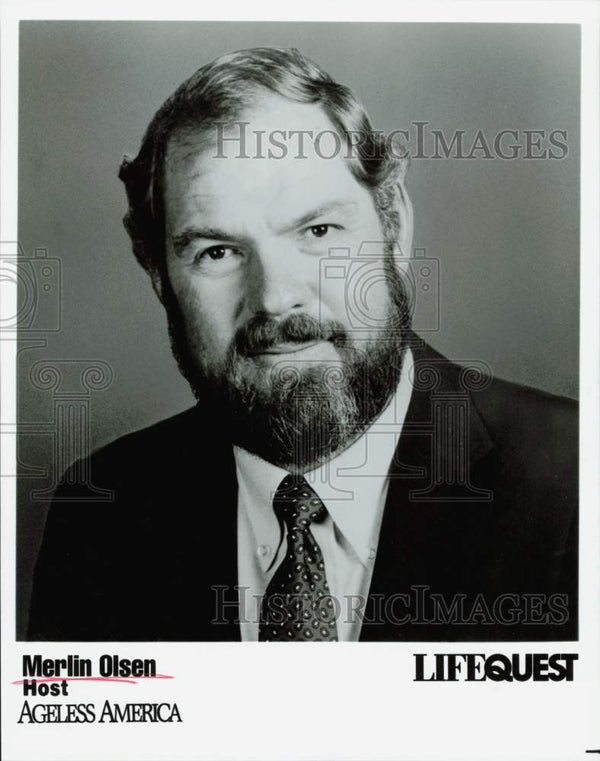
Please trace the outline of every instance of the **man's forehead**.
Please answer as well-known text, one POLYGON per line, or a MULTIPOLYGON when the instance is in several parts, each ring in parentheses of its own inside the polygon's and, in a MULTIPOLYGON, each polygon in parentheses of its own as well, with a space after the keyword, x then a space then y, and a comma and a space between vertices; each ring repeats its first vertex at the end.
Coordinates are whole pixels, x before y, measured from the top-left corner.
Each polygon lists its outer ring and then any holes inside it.
POLYGON ((219 146, 214 135, 207 135, 205 130, 189 131, 175 138, 170 145, 165 170, 165 197, 167 208, 178 217, 196 213, 245 216, 255 213, 275 218, 293 216, 299 208, 314 208, 340 198, 353 200, 358 203, 370 202, 370 195, 350 171, 350 162, 341 146, 341 142, 325 113, 315 104, 298 104, 278 98, 264 104, 258 112, 247 112, 240 117, 246 136, 243 143, 238 140, 231 140, 232 135, 239 136, 240 125, 231 125, 226 135, 231 139, 219 146), (289 132, 301 129, 310 132, 300 153, 296 137, 289 132), (280 125, 271 130, 268 125, 280 125))
POLYGON ((253 174, 225 178, 209 172, 203 174, 200 181, 190 185, 182 184, 167 191, 167 216, 173 229, 185 228, 188 224, 200 224, 234 230, 238 226, 249 229, 267 224, 274 229, 283 229, 291 225, 298 224, 304 216, 311 217, 334 214, 350 221, 362 216, 365 210, 372 206, 371 195, 344 169, 344 175, 332 174, 326 177, 316 178, 304 172, 302 177, 287 178, 283 176, 280 181, 262 181, 253 174))
POLYGON ((251 107, 242 109, 236 117, 215 122, 210 125, 199 125, 197 129, 188 125, 183 129, 175 131, 168 143, 166 154, 166 169, 171 172, 184 170, 189 163, 201 158, 214 158, 221 162, 229 160, 242 161, 268 161, 280 163, 313 160, 328 161, 344 159, 346 152, 345 143, 321 106, 315 103, 300 103, 275 95, 262 95, 251 107))

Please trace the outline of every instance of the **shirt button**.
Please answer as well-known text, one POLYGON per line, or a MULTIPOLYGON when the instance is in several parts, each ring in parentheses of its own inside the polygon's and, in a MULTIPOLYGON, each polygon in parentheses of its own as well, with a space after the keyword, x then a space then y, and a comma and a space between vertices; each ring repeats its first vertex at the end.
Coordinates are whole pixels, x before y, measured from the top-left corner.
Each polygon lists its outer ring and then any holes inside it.
POLYGON ((270 549, 268 545, 261 545, 257 548, 257 552, 260 557, 264 557, 269 554, 270 549))
POLYGON ((374 548, 370 548, 368 556, 369 560, 374 560, 376 556, 376 551, 374 548))

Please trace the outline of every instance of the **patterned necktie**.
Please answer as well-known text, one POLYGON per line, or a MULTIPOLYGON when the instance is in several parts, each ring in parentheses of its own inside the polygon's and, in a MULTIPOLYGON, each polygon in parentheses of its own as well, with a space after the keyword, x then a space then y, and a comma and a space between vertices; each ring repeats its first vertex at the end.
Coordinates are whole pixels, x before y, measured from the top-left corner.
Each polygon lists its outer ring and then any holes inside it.
POLYGON ((321 551, 310 529, 311 522, 322 522, 327 515, 325 506, 302 476, 287 475, 280 484, 273 501, 273 507, 279 520, 285 524, 287 531, 287 548, 286 555, 269 584, 262 602, 259 635, 259 641, 337 641, 337 633, 334 604, 330 595, 321 551))

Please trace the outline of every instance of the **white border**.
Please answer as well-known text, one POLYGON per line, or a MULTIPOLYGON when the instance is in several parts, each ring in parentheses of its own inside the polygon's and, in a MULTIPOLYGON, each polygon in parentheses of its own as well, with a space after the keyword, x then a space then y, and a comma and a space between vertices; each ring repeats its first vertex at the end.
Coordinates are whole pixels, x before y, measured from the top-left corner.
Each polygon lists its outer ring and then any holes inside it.
MULTIPOLYGON (((15 759, 244 759, 317 758, 355 759, 438 758, 490 758, 591 759, 584 749, 600 748, 600 658, 598 468, 600 460, 599 421, 599 311, 598 159, 598 4, 589 2, 449 3, 375 5, 356 7, 305 1, 289 10, 282 3, 204 4, 171 1, 148 11, 147 3, 104 2, 90 8, 71 2, 4 2, 2 9, 1 50, 1 240, 17 240, 17 169, 18 19, 270 20, 582 23, 581 302, 581 387, 582 409, 581 448, 581 643, 499 645, 500 652, 579 652, 576 682, 551 689, 545 684, 414 685, 412 651, 495 652, 494 646, 452 645, 345 645, 296 653, 291 665, 288 651, 251 645, 208 644, 110 645, 108 652, 157 658, 161 671, 178 675, 176 691, 164 692, 164 685, 151 686, 157 700, 178 700, 185 720, 182 725, 92 725, 85 727, 42 725, 19 731, 14 722, 15 708, 10 682, 18 676, 21 653, 39 651, 41 646, 14 642, 15 600, 15 480, 3 477, 2 504, 2 666, 4 759, 15 759), (327 697, 311 725, 305 710, 300 710, 301 730, 289 722, 294 708, 287 696, 282 677, 291 670, 327 687, 327 697)), ((0 342, 2 369, 1 423, 15 422, 15 343, 4 340, 0 342)), ((14 436, 2 431, 1 473, 15 473, 14 436)), ((51 658, 78 651, 82 656, 106 650, 90 644, 76 647, 50 646, 51 658)), ((104 690, 101 696, 124 700, 121 686, 104 690)), ((0 281, 0 298, 14 301, 15 293, 0 281)), ((91 700, 91 686, 74 700, 91 700)))
POLYGON ((597 4, 591 0, 566 0, 549 3, 545 0, 526 0, 500 3, 496 0, 462 0, 415 3, 399 1, 388 5, 381 4, 375 5, 329 2, 321 0, 306 0, 300 4, 288 6, 276 0, 258 0, 250 6, 243 0, 233 0, 226 4, 200 4, 192 0, 172 0, 167 4, 150 6, 143 0, 107 0, 92 7, 68 0, 3 0, 3 18, 23 19, 134 20, 296 21, 426 22, 545 23, 594 23, 597 17, 597 4))

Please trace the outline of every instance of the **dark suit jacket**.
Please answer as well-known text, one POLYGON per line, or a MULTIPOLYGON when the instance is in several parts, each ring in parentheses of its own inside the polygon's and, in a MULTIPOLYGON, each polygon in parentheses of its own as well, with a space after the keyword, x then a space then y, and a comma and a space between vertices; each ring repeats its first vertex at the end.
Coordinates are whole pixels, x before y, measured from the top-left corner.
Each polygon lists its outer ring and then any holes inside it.
MULTIPOLYGON (((390 472, 389 488, 361 640, 568 640, 577 638, 577 576, 578 428, 577 407, 573 401, 474 373, 450 362, 419 341, 414 346, 415 384, 403 431, 390 472)), ((240 639, 234 588, 237 581, 236 536, 237 485, 232 450, 211 410, 200 406, 114 442, 67 472, 51 506, 35 575, 28 639, 42 640, 216 641, 240 639), (80 474, 88 474, 94 487, 111 490, 113 501, 89 501, 95 495, 80 474)))

